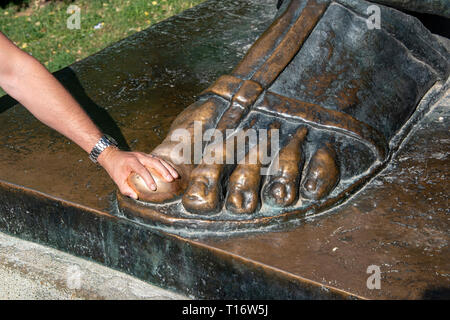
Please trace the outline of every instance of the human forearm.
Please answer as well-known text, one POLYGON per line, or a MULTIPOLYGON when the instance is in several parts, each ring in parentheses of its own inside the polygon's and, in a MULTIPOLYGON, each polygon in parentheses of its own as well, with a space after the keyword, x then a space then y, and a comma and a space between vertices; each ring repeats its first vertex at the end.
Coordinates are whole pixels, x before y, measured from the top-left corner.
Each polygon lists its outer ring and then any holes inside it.
POLYGON ((39 62, 30 56, 21 54, 14 62, 11 67, 13 69, 6 78, 4 76, 1 83, 4 90, 23 105, 37 118, 44 123, 67 137, 76 143, 88 153, 101 137, 101 133, 85 112, 69 93, 65 89, 39 62))
MULTIPOLYGON (((64 87, 35 59, 19 49, 0 32, 0 87, 24 106, 40 121, 64 135, 76 143, 87 152, 91 151, 103 135, 81 107, 64 87)), ((149 188, 156 189, 154 180, 147 168, 152 168, 169 182, 178 177, 177 173, 168 163, 152 156, 137 152, 125 152, 109 147, 104 150, 99 156, 98 161, 105 169, 117 185, 122 193, 137 199, 137 195, 127 182, 128 176, 133 172, 139 174, 144 180, 149 188)))

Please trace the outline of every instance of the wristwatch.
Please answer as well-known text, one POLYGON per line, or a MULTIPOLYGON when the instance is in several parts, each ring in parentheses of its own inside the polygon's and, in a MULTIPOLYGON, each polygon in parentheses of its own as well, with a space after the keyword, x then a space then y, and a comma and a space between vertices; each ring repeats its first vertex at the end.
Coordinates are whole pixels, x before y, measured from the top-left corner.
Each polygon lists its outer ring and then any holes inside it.
POLYGON ((111 146, 118 147, 118 144, 115 139, 110 136, 106 134, 101 137, 101 138, 93 148, 89 155, 89 157, 94 163, 98 163, 98 158, 103 151, 107 148, 111 146))

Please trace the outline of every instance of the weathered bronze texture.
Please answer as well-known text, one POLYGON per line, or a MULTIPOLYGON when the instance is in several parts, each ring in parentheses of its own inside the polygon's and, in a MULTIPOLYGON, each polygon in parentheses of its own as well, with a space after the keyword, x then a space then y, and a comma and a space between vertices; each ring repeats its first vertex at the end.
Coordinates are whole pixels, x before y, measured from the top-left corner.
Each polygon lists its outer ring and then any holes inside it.
MULTIPOLYGON (((223 232, 220 237, 203 237, 203 231, 215 224, 213 219, 190 213, 190 219, 174 215, 179 209, 169 212, 168 202, 158 206, 125 198, 121 202, 121 211, 128 219, 118 214, 114 195, 115 187, 105 172, 91 163, 81 149, 40 123, 22 107, 3 97, 0 101, 0 230, 28 240, 35 241, 103 264, 156 284, 197 298, 254 299, 330 299, 353 298, 386 299, 432 299, 449 297, 448 202, 449 178, 449 92, 442 100, 439 93, 446 88, 438 82, 421 101, 408 121, 414 125, 401 144, 391 140, 391 145, 398 145, 398 152, 385 145, 392 160, 351 198, 337 206, 331 201, 330 210, 320 216, 306 215, 306 219, 290 219, 289 212, 267 222, 273 232, 235 233, 223 232), (367 288, 369 265, 378 265, 381 270, 381 290, 367 288), (181 230, 190 231, 190 238, 172 234, 181 230)), ((102 129, 121 142, 122 147, 149 152, 164 140, 178 115, 221 76, 230 73, 243 58, 247 50, 269 26, 275 14, 276 0, 210 1, 130 37, 56 74, 102 129)), ((316 143, 318 129, 328 126, 312 126, 293 117, 293 128, 285 136, 281 148, 296 143, 303 155, 297 192, 305 179, 306 167, 315 151, 326 146, 326 141, 316 143)), ((411 33, 421 34, 425 38, 403 37, 414 57, 435 55, 437 64, 441 53, 428 45, 434 37, 423 31, 418 22, 411 26, 411 33)), ((352 143, 344 158, 334 143, 338 165, 360 164, 365 152, 356 152, 352 143)), ((340 102, 339 106, 352 110, 351 102, 365 97, 351 96, 352 90, 342 90, 341 96, 328 91, 328 96, 340 102)), ((354 68, 334 70, 334 63, 321 69, 352 75, 354 68)), ((244 214, 241 222, 261 227, 264 217, 257 222, 244 214)), ((388 33, 402 36, 402 23, 394 23, 388 33)), ((396 75, 395 69, 378 70, 386 80, 396 75)), ((302 97, 300 107, 322 103, 302 97)), ((395 59, 393 52, 386 46, 383 58, 395 59)), ((232 94, 219 102, 231 101, 238 87, 227 90, 232 94)), ((376 140, 360 148, 369 148, 377 153, 376 140)), ((385 10, 384 17, 404 15, 385 10)), ((357 141, 365 140, 352 133, 346 132, 357 141)), ((327 87, 316 86, 315 89, 327 93, 327 87)), ((323 107, 330 107, 325 94, 323 107)), ((339 129, 332 126, 330 130, 333 134, 339 129)), ((388 87, 392 82, 378 82, 388 87)), ((337 74, 326 79, 340 78, 337 74)), ((277 117, 282 124, 284 117, 277 117)))
MULTIPOLYGON (((249 49, 246 55, 230 74, 222 76, 174 121, 166 138, 152 153, 171 163, 180 171, 181 179, 175 182, 176 189, 171 198, 165 182, 157 191, 138 189, 139 201, 133 202, 119 196, 119 210, 129 218, 135 214, 141 222, 140 206, 149 211, 159 211, 171 218, 176 218, 180 228, 180 234, 188 235, 194 220, 197 225, 194 230, 217 233, 259 229, 264 230, 286 220, 304 219, 305 215, 318 214, 344 201, 361 188, 389 162, 393 154, 421 114, 415 111, 420 102, 428 93, 438 97, 446 90, 435 88, 447 80, 450 69, 450 54, 446 47, 417 21, 405 14, 380 5, 384 21, 383 28, 372 30, 367 25, 367 9, 372 3, 360 0, 284 0, 274 22, 249 49), (172 137, 179 129, 184 129, 188 151, 197 145, 194 127, 196 121, 202 125, 200 136, 207 130, 216 128, 225 138, 228 131, 241 132, 243 128, 266 129, 274 119, 280 122, 281 149, 277 151, 283 167, 276 178, 258 174, 265 166, 274 169, 275 163, 246 165, 225 163, 228 150, 229 138, 224 143, 221 161, 215 163, 195 162, 193 153, 172 152, 181 144, 172 137), (287 155, 294 145, 299 149, 290 161, 287 155), (284 187, 280 185, 279 175, 283 175, 284 187), (274 179, 279 181, 272 187, 274 179)), ((258 153, 259 145, 245 147, 248 159, 258 153)), ((211 145, 201 141, 200 145, 206 156, 211 145)), ((166 227, 173 230, 174 224, 169 222, 166 227)))

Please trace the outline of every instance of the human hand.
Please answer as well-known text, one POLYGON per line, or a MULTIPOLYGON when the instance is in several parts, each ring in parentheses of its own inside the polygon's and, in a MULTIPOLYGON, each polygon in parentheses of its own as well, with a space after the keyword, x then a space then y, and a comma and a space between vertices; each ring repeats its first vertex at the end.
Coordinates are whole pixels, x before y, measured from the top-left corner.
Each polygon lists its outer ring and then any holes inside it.
POLYGON ((127 182, 127 179, 131 173, 135 172, 142 177, 148 187, 152 190, 156 190, 157 186, 152 176, 146 167, 153 169, 161 175, 168 183, 179 177, 177 171, 169 164, 163 160, 148 154, 137 152, 125 152, 113 147, 109 147, 102 152, 98 158, 98 161, 111 177, 118 187, 121 193, 134 199, 138 198, 136 192, 131 188, 127 182))

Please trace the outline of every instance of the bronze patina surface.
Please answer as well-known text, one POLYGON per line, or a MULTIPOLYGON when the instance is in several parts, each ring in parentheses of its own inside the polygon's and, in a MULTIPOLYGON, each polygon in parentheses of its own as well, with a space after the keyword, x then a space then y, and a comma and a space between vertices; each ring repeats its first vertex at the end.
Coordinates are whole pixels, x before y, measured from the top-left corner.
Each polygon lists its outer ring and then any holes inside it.
POLYGON ((181 178, 169 184, 164 182, 153 192, 134 179, 128 179, 139 195, 139 201, 118 197, 119 211, 126 217, 147 224, 158 226, 184 236, 199 232, 217 234, 277 228, 282 224, 318 214, 345 201, 387 165, 406 135, 421 117, 447 90, 445 83, 450 72, 450 51, 418 21, 405 14, 385 6, 377 6, 384 23, 377 28, 369 28, 367 10, 374 4, 361 0, 287 0, 279 2, 280 8, 274 21, 252 46, 230 75, 222 76, 175 119, 166 138, 151 153, 170 163, 179 171, 181 178), (289 175, 271 191, 265 192, 277 179, 276 175, 263 173, 263 169, 278 171, 276 160, 265 163, 263 149, 282 157, 298 130, 307 130, 301 142, 296 144, 303 154, 288 163, 282 159, 284 170, 298 173, 289 175), (277 122, 279 146, 262 141, 236 146, 236 136, 247 136, 251 129, 259 133, 272 127, 277 122), (210 143, 206 137, 212 129, 216 138, 210 143), (236 156, 237 149, 242 150, 243 156, 236 156), (197 154, 202 152, 201 161, 196 161, 197 154), (169 186, 176 190, 171 194, 167 191, 169 186), (285 204, 286 197, 291 204, 285 204))
MULTIPOLYGON (((448 127, 450 100, 448 96, 435 101, 432 95, 423 101, 416 122, 385 169, 348 201, 321 216, 312 217, 283 226, 275 232, 230 235, 225 232, 219 238, 202 237, 201 231, 188 238, 161 231, 160 227, 178 223, 176 219, 164 214, 152 216, 153 221, 163 221, 150 226, 131 221, 117 214, 114 185, 102 170, 91 163, 81 149, 42 125, 20 106, 9 104, 7 98, 0 99, 0 229, 23 238, 46 244, 129 273, 150 282, 199 298, 277 298, 308 299, 353 297, 411 299, 448 297, 450 285, 449 259, 448 182, 450 140, 448 127), (381 289, 368 290, 366 284, 370 264, 381 268, 381 289)), ((185 107, 197 101, 197 95, 215 83, 214 92, 224 96, 233 89, 234 78, 216 81, 233 70, 253 43, 270 25, 276 12, 275 1, 210 1, 124 40, 56 74, 102 128, 121 142, 122 146, 149 152, 162 142, 172 123, 185 107)), ((263 197, 270 199, 274 193, 273 205, 280 207, 290 206, 291 197, 280 197, 279 181, 288 178, 296 191, 300 182, 295 179, 297 168, 291 164, 305 162, 305 150, 297 147, 308 137, 309 128, 301 127, 292 132, 284 150, 293 149, 297 152, 280 152, 281 167, 272 184, 263 189, 263 197)), ((148 221, 148 209, 124 198, 123 207, 129 202, 135 218, 140 214, 148 221)), ((330 163, 325 144, 319 153, 322 162, 330 163)), ((304 114, 314 102, 298 105, 297 111, 304 114)), ((193 218, 191 225, 180 225, 195 229, 198 224, 193 218)), ((274 95, 266 99, 280 99, 274 95)), ((252 67, 240 64, 238 68, 252 67)))

